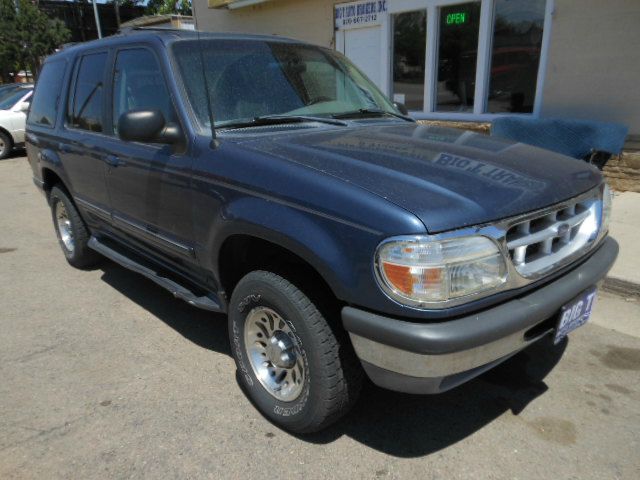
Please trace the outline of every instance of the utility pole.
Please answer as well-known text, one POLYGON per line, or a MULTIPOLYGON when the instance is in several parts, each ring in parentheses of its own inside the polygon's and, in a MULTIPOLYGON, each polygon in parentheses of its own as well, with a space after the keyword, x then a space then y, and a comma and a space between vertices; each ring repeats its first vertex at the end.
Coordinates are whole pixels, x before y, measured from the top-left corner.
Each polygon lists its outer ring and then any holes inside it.
POLYGON ((95 20, 98 36, 98 38, 102 38, 101 26, 100 25, 99 17, 96 0, 93 0, 93 8, 94 12, 95 20))
POLYGON ((119 1, 121 0, 114 0, 114 5, 116 18, 117 28, 120 29, 121 20, 120 18, 119 5, 119 1))

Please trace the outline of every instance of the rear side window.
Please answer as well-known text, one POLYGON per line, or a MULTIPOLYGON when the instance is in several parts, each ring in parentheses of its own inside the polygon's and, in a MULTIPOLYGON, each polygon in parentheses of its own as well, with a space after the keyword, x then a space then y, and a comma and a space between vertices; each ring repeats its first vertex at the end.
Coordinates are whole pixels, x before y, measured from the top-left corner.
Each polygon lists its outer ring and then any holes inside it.
POLYGON ((58 109, 58 104, 61 94, 63 81, 67 64, 65 60, 58 60, 45 63, 39 76, 36 89, 32 99, 28 120, 29 124, 34 124, 52 127, 56 126, 55 125, 58 109))
POLYGON ((103 86, 104 72, 108 53, 104 53, 89 54, 82 57, 78 70, 74 91, 69 108, 68 117, 68 122, 69 126, 95 132, 103 132, 103 86))

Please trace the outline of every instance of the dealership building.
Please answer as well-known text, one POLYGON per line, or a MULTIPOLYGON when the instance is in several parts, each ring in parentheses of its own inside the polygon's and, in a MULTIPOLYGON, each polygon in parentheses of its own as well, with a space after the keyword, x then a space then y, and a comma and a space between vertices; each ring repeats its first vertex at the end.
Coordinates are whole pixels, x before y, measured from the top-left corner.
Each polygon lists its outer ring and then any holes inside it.
POLYGON ((193 0, 196 28, 205 31, 274 34, 298 39, 336 49, 348 57, 391 98, 406 105, 416 119, 486 123, 500 115, 513 114, 541 117, 568 117, 624 123, 630 127, 626 148, 629 154, 611 167, 640 171, 640 157, 635 152, 640 146, 640 0, 366 0, 344 3, 328 0, 193 0))

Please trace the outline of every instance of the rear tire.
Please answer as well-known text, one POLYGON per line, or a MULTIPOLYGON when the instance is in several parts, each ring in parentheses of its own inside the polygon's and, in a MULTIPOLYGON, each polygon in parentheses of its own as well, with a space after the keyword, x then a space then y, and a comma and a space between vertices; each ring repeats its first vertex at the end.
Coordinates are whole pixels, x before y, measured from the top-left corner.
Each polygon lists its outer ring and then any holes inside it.
POLYGON ((297 433, 308 433, 322 430, 343 416, 357 399, 361 386, 362 370, 344 330, 331 326, 320 310, 298 287, 279 275, 265 271, 254 271, 242 278, 234 290, 229 307, 229 333, 232 352, 238 371, 238 380, 245 393, 263 415, 285 430, 297 433))
POLYGON ((61 247, 66 258, 69 264, 76 268, 85 269, 95 265, 101 258, 98 253, 92 250, 87 246, 91 235, 88 229, 75 206, 66 192, 58 186, 54 186, 50 192, 49 199, 55 231, 61 247))
POLYGON ((10 154, 13 148, 13 141, 11 137, 6 133, 0 130, 0 160, 7 158, 10 154))

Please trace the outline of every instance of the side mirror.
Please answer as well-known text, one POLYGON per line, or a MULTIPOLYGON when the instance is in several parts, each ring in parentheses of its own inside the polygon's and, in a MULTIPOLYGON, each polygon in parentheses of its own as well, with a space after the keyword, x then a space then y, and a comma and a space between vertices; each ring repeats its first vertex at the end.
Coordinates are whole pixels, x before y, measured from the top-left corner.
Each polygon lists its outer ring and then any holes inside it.
POLYGON ((400 102, 394 102, 393 104, 400 112, 401 113, 406 116, 409 116, 409 111, 405 104, 400 102))
POLYGON ((183 141, 183 136, 180 127, 176 124, 171 123, 167 124, 163 114, 160 110, 132 110, 124 113, 119 117, 117 127, 119 137, 126 141, 136 141, 146 143, 153 143, 176 144, 183 141))
POLYGON ((19 107, 19 111, 26 113, 29 110, 30 106, 30 102, 26 101, 27 102, 22 102, 19 107))

